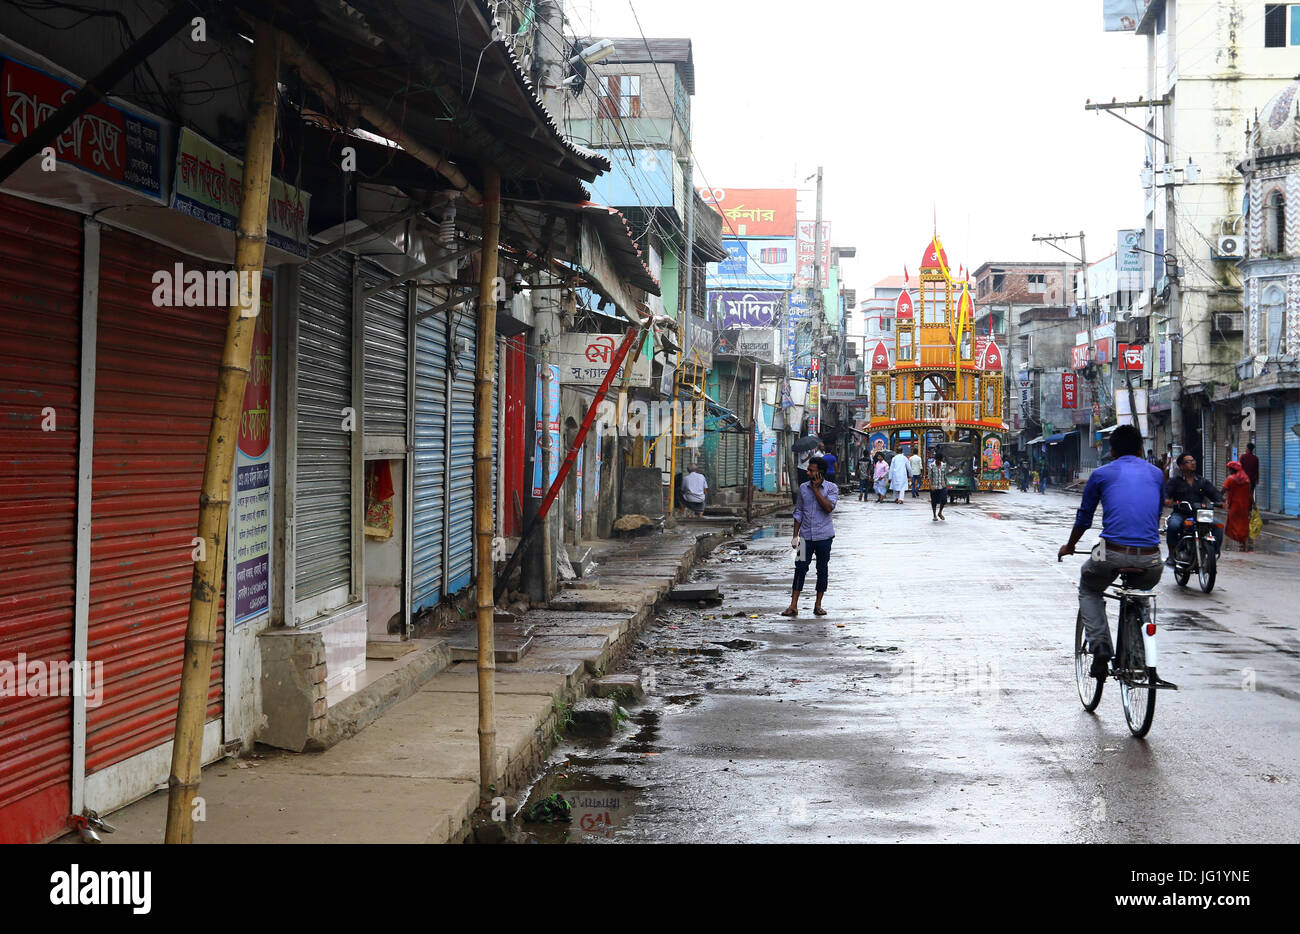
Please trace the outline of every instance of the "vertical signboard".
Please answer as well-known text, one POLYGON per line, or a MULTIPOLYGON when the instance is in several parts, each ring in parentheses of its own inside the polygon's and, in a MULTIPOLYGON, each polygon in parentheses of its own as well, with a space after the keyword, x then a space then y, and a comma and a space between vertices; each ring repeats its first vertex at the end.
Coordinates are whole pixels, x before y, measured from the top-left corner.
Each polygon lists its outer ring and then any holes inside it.
POLYGON ((1062 373, 1061 395, 1061 407, 1067 409, 1072 409, 1077 408, 1077 378, 1075 373, 1062 373))
POLYGON ((272 349, 272 281, 267 273, 261 278, 261 308, 255 327, 250 365, 242 406, 236 452, 232 542, 234 583, 227 590, 234 595, 233 625, 237 626, 269 613, 271 485, 270 439, 271 423, 272 349))
POLYGON ((821 251, 819 256, 814 257, 816 246, 816 229, 817 225, 815 220, 800 220, 797 229, 797 264, 794 283, 796 287, 809 287, 813 285, 815 263, 821 267, 821 285, 826 288, 830 283, 830 221, 822 221, 821 251))
POLYGON ((536 364, 536 403, 535 444, 532 495, 535 499, 543 497, 558 474, 560 450, 559 414, 560 410, 560 366, 547 364, 551 377, 547 380, 543 380, 543 364, 536 364), (551 453, 549 468, 543 477, 543 465, 546 459, 543 447, 543 433, 548 434, 551 453), (545 417, 548 412, 550 416, 549 424, 545 417))

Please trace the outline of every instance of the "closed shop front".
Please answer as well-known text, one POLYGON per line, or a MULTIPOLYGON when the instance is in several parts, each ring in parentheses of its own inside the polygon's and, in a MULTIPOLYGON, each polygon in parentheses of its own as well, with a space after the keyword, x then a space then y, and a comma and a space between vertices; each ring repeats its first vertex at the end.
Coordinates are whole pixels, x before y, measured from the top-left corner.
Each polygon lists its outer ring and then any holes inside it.
POLYGON ((435 293, 420 288, 416 302, 414 396, 415 406, 413 510, 412 611, 416 612, 437 602, 445 591, 443 569, 446 515, 447 443, 446 432, 448 407, 446 313, 419 315, 433 307, 435 293))
POLYGON ((296 370, 296 414, 294 518, 294 598, 300 623, 349 603, 353 594, 353 443, 360 426, 347 431, 344 410, 353 408, 353 257, 336 252, 301 268, 296 370))
MULTIPOLYGON (((206 265, 131 234, 105 229, 101 240, 96 359, 88 653, 91 664, 103 662, 103 703, 88 707, 86 746, 86 805, 98 809, 110 808, 148 791, 167 777, 178 696, 194 567, 193 554, 208 437, 226 328, 225 306, 155 306, 152 276, 156 270, 205 269, 206 265)), ((218 622, 209 695, 209 749, 220 741, 224 619, 218 622)))
POLYGON ((525 492, 524 488, 526 445, 530 433, 527 429, 527 360, 525 335, 520 334, 506 339, 503 343, 503 366, 506 391, 504 432, 505 436, 504 469, 504 536, 516 536, 522 533, 522 515, 525 492))
POLYGON ((66 696, 22 696, 17 684, 18 663, 62 664, 73 658, 82 276, 82 217, 0 193, 0 661, 13 679, 0 692, 0 843, 38 842, 64 831, 71 808, 72 700, 66 696))
POLYGON ((1285 435, 1287 431, 1284 406, 1274 405, 1268 408, 1257 406, 1257 442, 1256 453, 1260 460, 1260 481, 1256 491, 1257 502, 1261 509, 1273 512, 1282 512, 1284 507, 1285 465, 1285 435))

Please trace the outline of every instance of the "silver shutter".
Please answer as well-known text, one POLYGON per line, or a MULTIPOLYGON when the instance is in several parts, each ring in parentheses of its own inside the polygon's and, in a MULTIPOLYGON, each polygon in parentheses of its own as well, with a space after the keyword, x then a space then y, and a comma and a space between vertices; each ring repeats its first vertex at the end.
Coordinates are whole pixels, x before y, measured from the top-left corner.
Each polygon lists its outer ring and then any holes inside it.
POLYGON ((1267 509, 1279 513, 1284 511, 1285 437, 1286 429, 1285 410, 1284 406, 1272 406, 1268 411, 1268 428, 1267 481, 1262 475, 1260 487, 1267 485, 1267 509))
POLYGON ((448 594, 454 594, 469 584, 472 578, 474 542, 474 466, 476 335, 477 320, 472 305, 465 305, 453 313, 455 347, 452 354, 452 385, 450 437, 450 493, 448 537, 448 594))
MULTIPOLYGON (((437 602, 443 591, 443 569, 446 453, 445 438, 447 407, 446 388, 447 374, 446 311, 419 319, 415 326, 415 407, 412 596, 412 612, 437 602)), ((432 307, 427 289, 420 289, 417 299, 417 314, 432 307)), ((443 298, 440 290, 436 294, 439 301, 443 298)))
MULTIPOLYGON (((397 286, 369 296, 365 302, 365 432, 369 437, 384 436, 404 438, 406 431, 407 363, 408 332, 407 327, 407 286, 397 286)), ((367 287, 390 278, 392 274, 371 260, 361 262, 359 272, 367 287)))
POLYGON ((352 440, 355 433, 342 430, 342 409, 352 405, 352 256, 335 254, 303 267, 298 329, 295 519, 295 595, 300 600, 352 583, 352 531, 352 440))

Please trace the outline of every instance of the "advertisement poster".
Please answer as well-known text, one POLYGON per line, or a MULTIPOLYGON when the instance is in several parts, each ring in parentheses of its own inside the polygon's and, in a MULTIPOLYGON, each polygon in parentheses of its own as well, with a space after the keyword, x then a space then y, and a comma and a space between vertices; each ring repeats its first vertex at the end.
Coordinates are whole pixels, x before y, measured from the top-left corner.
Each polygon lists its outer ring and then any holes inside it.
POLYGON ((788 237, 794 235, 796 223, 797 189, 731 189, 700 187, 699 192, 701 198, 723 217, 723 235, 761 237, 788 237))
POLYGON ((272 279, 265 272, 261 280, 261 307, 254 333, 250 370, 245 389, 236 451, 234 500, 232 507, 233 525, 231 551, 234 558, 234 582, 230 589, 234 596, 233 625, 238 626, 269 612, 271 491, 272 482, 270 453, 272 362, 272 279))
POLYGON ((798 378, 808 378, 809 372, 811 338, 807 332, 799 334, 798 325, 808 316, 808 301, 806 293, 798 290, 789 294, 785 325, 787 338, 787 351, 789 356, 791 376, 798 378))
POLYGON ((800 220, 798 224, 797 237, 797 266, 794 283, 796 287, 809 287, 813 286, 815 265, 820 265, 820 280, 824 288, 830 285, 830 221, 822 221, 820 258, 815 262, 814 255, 816 248, 816 229, 817 225, 815 220, 800 220))
POLYGON ((824 377, 825 387, 824 399, 828 402, 853 402, 856 397, 856 377, 852 374, 845 375, 828 375, 824 377))
POLYGON ((542 499, 558 474, 559 462, 561 456, 559 423, 560 401, 560 366, 549 364, 550 381, 543 381, 542 364, 536 364, 536 384, 537 416, 535 424, 535 446, 533 464, 532 497, 542 499), (542 445, 544 431, 549 434, 552 458, 544 481, 543 468, 545 457, 542 445), (545 420, 545 412, 550 414, 549 426, 545 420))
MULTIPOLYGON (((594 333, 566 332, 556 335, 551 357, 559 362, 556 367, 561 374, 563 385, 599 387, 612 365, 622 338, 617 335, 594 333)), ((641 353, 632 363, 630 350, 622 365, 622 370, 631 369, 630 385, 645 388, 651 385, 651 360, 649 354, 641 353)), ((615 373, 616 379, 622 374, 615 373)))

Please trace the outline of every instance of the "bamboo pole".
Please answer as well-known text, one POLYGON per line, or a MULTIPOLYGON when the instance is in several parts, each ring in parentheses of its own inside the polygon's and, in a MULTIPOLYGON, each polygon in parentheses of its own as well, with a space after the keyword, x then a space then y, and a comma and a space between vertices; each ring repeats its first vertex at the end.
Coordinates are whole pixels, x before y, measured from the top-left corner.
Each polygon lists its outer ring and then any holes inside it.
POLYGON ((193 839, 192 807, 200 779, 202 738, 224 564, 233 462, 241 407, 249 370, 253 339, 261 304, 260 277, 264 259, 272 155, 275 136, 278 57, 274 34, 269 26, 259 23, 256 28, 240 212, 236 233, 235 268, 241 287, 231 305, 206 456, 198 529, 207 553, 195 564, 171 767, 165 843, 190 843, 193 839))
POLYGON ((496 352, 496 288, 500 217, 500 177, 496 168, 488 164, 484 170, 482 241, 478 306, 474 501, 477 542, 477 579, 478 681, 480 792, 485 801, 493 796, 496 736, 494 690, 495 663, 494 626, 494 583, 492 493, 492 400, 496 352))

